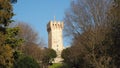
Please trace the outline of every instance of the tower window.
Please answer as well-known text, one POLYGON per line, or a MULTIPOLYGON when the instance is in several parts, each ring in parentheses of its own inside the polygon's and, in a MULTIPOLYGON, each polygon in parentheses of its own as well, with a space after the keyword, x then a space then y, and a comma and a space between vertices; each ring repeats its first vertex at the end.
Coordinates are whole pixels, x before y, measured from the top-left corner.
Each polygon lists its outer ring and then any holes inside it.
POLYGON ((57 52, 58 50, 58 44, 57 46, 57 52))
POLYGON ((56 27, 57 27, 56 23, 55 26, 56 27))

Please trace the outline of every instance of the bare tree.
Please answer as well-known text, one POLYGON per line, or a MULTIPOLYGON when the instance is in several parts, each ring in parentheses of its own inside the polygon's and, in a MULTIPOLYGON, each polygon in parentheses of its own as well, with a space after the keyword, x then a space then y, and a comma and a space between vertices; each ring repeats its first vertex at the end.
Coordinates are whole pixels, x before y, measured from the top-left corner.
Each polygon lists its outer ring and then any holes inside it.
POLYGON ((23 50, 22 51, 25 55, 30 56, 37 60, 39 62, 41 62, 43 57, 43 49, 37 45, 36 44, 32 44, 28 46, 23 46, 22 48, 23 50))
POLYGON ((37 43, 38 40, 38 36, 37 32, 36 32, 27 24, 23 23, 19 23, 18 22, 17 27, 19 27, 20 31, 19 30, 19 35, 18 36, 22 38, 23 38, 24 42, 25 40, 25 45, 30 45, 32 43, 37 43))
POLYGON ((38 33, 34 31, 32 27, 29 27, 31 26, 25 23, 19 23, 15 26, 19 27, 19 31, 20 29, 18 36, 18 37, 23 39, 24 42, 22 46, 18 48, 21 50, 22 50, 22 52, 26 55, 31 56, 37 60, 37 61, 41 61, 43 54, 43 50, 42 49, 43 47, 41 46, 45 46, 45 43, 43 39, 42 40, 42 36, 41 39, 39 36, 38 38, 38 33))
POLYGON ((71 4, 71 8, 67 11, 65 13, 65 19, 64 17, 65 23, 65 31, 67 34, 68 35, 73 35, 77 33, 78 34, 79 32, 79 34, 83 32, 84 31, 88 30, 90 28, 95 28, 103 24, 104 24, 103 28, 106 24, 107 11, 108 11, 110 6, 112 2, 112 0, 74 0, 76 1, 72 1, 71 4))
POLYGON ((73 49, 74 54, 76 54, 80 55, 81 53, 79 53, 77 51, 83 52, 82 55, 83 53, 84 54, 86 58, 84 59, 88 60, 88 62, 92 64, 95 68, 109 68, 110 66, 109 62, 111 61, 111 57, 107 55, 107 48, 104 42, 103 42, 106 38, 107 33, 109 32, 108 25, 107 21, 108 21, 107 17, 107 13, 109 10, 112 4, 112 0, 76 0, 71 3, 71 7, 70 10, 69 10, 64 14, 66 14, 65 19, 65 29, 66 35, 69 35, 73 37, 73 44, 75 49, 73 49), (76 52, 78 53, 74 53, 76 52))

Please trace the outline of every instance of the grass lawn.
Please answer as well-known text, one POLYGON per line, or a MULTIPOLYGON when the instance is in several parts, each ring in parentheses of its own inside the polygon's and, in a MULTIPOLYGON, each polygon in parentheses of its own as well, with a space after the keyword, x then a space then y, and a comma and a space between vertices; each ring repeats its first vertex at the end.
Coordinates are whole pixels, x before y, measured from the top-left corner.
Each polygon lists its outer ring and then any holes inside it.
POLYGON ((59 68, 63 65, 60 63, 55 63, 52 65, 48 67, 50 68, 59 68))

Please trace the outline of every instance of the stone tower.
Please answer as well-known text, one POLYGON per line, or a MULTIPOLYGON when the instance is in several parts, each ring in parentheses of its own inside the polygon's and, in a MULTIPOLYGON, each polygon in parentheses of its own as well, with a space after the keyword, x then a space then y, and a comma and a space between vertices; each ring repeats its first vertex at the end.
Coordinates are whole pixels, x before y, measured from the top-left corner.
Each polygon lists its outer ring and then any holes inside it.
POLYGON ((63 27, 63 22, 54 21, 50 21, 47 25, 48 37, 48 47, 55 50, 57 54, 57 59, 56 57, 54 62, 57 63, 59 63, 61 60, 62 62, 61 53, 64 47, 63 46, 63 39, 62 35, 63 27))

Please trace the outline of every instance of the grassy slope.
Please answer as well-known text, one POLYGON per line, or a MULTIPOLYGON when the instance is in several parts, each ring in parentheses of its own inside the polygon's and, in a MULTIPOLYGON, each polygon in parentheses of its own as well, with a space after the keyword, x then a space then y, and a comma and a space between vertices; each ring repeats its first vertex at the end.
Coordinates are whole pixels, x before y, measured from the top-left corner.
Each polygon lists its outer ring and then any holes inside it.
POLYGON ((48 68, 59 68, 63 65, 60 63, 55 63, 48 68))

